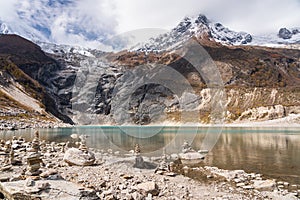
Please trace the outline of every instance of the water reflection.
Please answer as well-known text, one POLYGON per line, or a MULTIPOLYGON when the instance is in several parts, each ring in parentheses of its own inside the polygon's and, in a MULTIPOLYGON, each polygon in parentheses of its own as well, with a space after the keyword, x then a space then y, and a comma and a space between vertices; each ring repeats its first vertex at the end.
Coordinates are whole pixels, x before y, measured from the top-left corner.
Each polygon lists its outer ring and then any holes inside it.
POLYGON ((243 169, 249 172, 261 173, 270 177, 279 178, 286 181, 290 181, 294 183, 300 184, 300 137, 299 130, 293 130, 289 129, 281 130, 258 130, 252 129, 251 131, 242 129, 235 133, 234 133, 229 129, 224 133, 223 133, 213 150, 205 160, 205 164, 221 167, 227 169, 243 169))
MULTIPOLYGON (((276 128, 272 129, 258 128, 226 128, 223 132, 213 149, 206 158, 203 164, 215 166, 226 169, 243 169, 249 172, 261 173, 270 177, 279 178, 293 183, 300 184, 300 129, 280 129, 276 128)), ((75 128, 40 129, 41 140, 61 142, 71 140, 70 135, 74 133, 90 135, 87 141, 89 147, 101 149, 111 149, 126 152, 134 148, 135 143, 140 144, 143 152, 153 156, 159 156, 162 152, 162 148, 168 144, 167 153, 179 153, 184 140, 189 140, 195 129, 198 133, 193 142, 193 148, 200 149, 207 130, 207 128, 199 128, 187 127, 179 129, 178 127, 163 127, 155 136, 147 138, 138 138, 128 135, 122 130, 117 127, 79 127, 75 128)), ((18 131, 6 131, 0 132, 0 139, 11 139, 13 135, 25 137, 26 140, 31 140, 34 136, 34 130, 20 130, 18 131)), ((143 128, 129 127, 129 131, 140 131, 135 135, 151 133, 151 127, 143 128)), ((215 134, 213 130, 209 134, 215 134)))

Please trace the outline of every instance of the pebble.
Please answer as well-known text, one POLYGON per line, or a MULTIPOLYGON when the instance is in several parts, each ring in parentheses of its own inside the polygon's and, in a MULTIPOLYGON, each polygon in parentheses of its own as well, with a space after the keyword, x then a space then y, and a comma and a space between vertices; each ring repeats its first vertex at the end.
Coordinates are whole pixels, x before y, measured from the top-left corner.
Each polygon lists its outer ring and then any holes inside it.
POLYGON ((240 183, 242 181, 240 180, 242 179, 236 178, 232 180, 236 183, 240 183))
POLYGON ((288 182, 284 182, 283 186, 284 185, 286 187, 290 186, 289 185, 289 183, 288 182))
POLYGON ((242 188, 247 190, 254 189, 253 186, 249 185, 245 186, 242 187, 242 188))
POLYGON ((285 183, 281 181, 279 181, 278 180, 277 185, 283 185, 285 183))
POLYGON ((35 181, 33 179, 29 178, 27 180, 26 178, 25 186, 27 187, 31 187, 35 185, 35 181))

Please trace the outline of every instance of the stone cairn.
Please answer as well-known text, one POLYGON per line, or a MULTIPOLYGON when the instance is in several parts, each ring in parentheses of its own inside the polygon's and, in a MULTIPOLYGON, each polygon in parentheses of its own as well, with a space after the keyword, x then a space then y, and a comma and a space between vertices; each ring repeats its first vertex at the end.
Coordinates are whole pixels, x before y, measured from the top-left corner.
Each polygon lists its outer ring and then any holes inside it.
POLYGON ((169 167, 167 161, 167 156, 166 154, 165 149, 164 147, 163 152, 161 158, 161 162, 160 162, 155 170, 155 173, 160 174, 164 174, 165 172, 169 172, 169 167))
POLYGON ((145 163, 141 155, 140 156, 141 150, 140 145, 138 144, 136 144, 134 149, 134 153, 136 157, 135 159, 135 163, 133 167, 138 168, 145 168, 145 163))
POLYGON ((40 172, 41 174, 40 167, 42 166, 40 166, 42 162, 41 155, 39 152, 40 150, 39 133, 37 130, 35 133, 35 136, 32 142, 31 148, 28 149, 28 152, 29 154, 27 158, 27 163, 28 165, 27 170, 25 174, 29 176, 39 176, 40 172))
POLYGON ((10 161, 10 156, 12 149, 11 145, 11 141, 9 139, 8 141, 4 143, 3 152, 4 150, 4 165, 8 165, 11 164, 10 161))
POLYGON ((10 149, 9 158, 9 162, 12 166, 13 165, 16 163, 15 156, 13 148, 10 149))
POLYGON ((141 151, 140 145, 138 144, 136 144, 134 150, 135 155, 140 155, 141 151))
POLYGON ((80 150, 86 153, 88 152, 88 148, 86 144, 87 144, 86 139, 88 136, 86 135, 81 135, 79 136, 80 140, 79 150, 80 150))

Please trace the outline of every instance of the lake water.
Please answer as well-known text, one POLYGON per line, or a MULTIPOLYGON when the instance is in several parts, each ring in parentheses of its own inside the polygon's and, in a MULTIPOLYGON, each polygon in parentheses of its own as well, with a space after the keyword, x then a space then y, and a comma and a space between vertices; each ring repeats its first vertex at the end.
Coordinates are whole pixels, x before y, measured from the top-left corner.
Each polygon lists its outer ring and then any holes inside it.
MULTIPOLYGON (((181 151, 181 146, 185 140, 192 141, 193 148, 197 150, 206 148, 211 150, 205 159, 203 164, 214 166, 225 169, 242 169, 248 172, 253 172, 260 173, 270 178, 274 178, 296 184, 300 184, 300 128, 210 128, 204 127, 200 128, 194 127, 141 127, 137 126, 127 127, 115 127, 111 126, 95 127, 88 127, 83 127, 48 129, 40 129, 41 139, 49 141, 62 142, 70 141, 74 143, 76 141, 69 136, 74 133, 89 135, 87 142, 89 147, 106 150, 111 149, 125 153, 134 148, 135 143, 140 144, 142 152, 145 156, 160 156, 164 147, 167 154, 178 153, 181 151)), ((0 139, 11 139, 13 135, 26 137, 26 140, 31 140, 34 135, 34 130, 20 130, 16 131, 0 131, 0 139)))

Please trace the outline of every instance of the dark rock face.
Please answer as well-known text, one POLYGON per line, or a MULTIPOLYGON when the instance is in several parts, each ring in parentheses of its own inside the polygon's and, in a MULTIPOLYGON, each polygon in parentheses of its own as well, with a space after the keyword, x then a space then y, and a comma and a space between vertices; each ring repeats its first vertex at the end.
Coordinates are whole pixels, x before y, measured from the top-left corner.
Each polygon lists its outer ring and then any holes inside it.
POLYGON ((252 41, 252 36, 249 34, 247 34, 242 42, 242 44, 245 44, 253 42, 252 41))
POLYGON ((200 24, 201 23, 205 25, 208 25, 209 21, 205 15, 200 14, 196 20, 195 21, 196 24, 200 24))
POLYGON ((179 24, 175 29, 177 32, 182 33, 186 32, 190 27, 191 26, 191 22, 190 18, 186 18, 181 22, 179 24))
POLYGON ((300 33, 300 30, 298 29, 294 29, 293 31, 292 29, 292 34, 295 34, 293 35, 300 33))
POLYGON ((286 28, 282 28, 279 30, 278 37, 279 37, 283 39, 290 39, 292 37, 293 33, 289 30, 286 28))
MULTIPOLYGON (((42 102, 45 106, 47 111, 49 112, 66 123, 70 123, 73 124, 72 120, 67 116, 63 114, 59 111, 58 107, 56 88, 54 85, 55 81, 55 78, 62 68, 55 59, 48 56, 43 52, 39 46, 19 36, 15 35, 0 35, 0 54, 10 55, 10 60, 19 68, 24 72, 31 78, 35 80, 44 87, 35 92, 40 96, 42 102)), ((26 87, 26 83, 24 82, 24 83, 26 87)))

